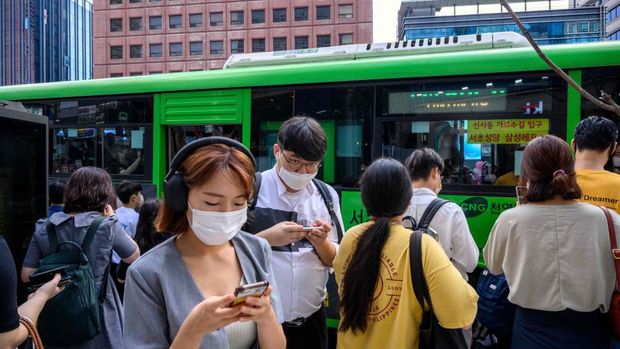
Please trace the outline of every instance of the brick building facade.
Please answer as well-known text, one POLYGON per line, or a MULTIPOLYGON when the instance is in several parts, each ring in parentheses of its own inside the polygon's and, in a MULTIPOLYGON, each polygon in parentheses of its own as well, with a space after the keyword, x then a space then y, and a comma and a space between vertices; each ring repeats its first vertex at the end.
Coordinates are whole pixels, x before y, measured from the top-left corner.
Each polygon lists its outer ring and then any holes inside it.
POLYGON ((94 77, 98 78, 199 70, 220 69, 231 53, 272 51, 372 42, 372 0, 262 0, 258 1, 212 0, 101 0, 94 3, 94 77))

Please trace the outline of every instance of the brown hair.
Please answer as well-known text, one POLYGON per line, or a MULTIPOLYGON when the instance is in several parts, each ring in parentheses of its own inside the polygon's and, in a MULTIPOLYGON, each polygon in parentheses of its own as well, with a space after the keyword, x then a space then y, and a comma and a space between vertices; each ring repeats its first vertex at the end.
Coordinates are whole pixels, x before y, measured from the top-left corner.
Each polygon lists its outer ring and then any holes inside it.
POLYGON ((573 156, 570 147, 564 140, 552 135, 540 136, 531 141, 525 148, 521 166, 521 186, 528 183, 527 200, 531 202, 539 202, 555 198, 557 196, 561 196, 564 200, 577 199, 581 196, 581 192, 576 180, 576 175, 573 156))
POLYGON ((103 213, 105 206, 114 195, 114 190, 110 176, 105 170, 95 167, 84 167, 73 172, 66 186, 64 201, 64 213, 77 213, 94 211, 103 213))
MULTIPOLYGON (((253 192, 255 168, 250 158, 238 149, 221 144, 213 144, 200 148, 191 153, 182 163, 179 169, 184 175, 184 180, 189 189, 203 184, 215 174, 222 174, 228 176, 238 187, 242 188, 247 200, 249 200, 253 192)), ((158 232, 169 232, 177 234, 183 233, 189 230, 190 226, 185 212, 177 212, 170 208, 164 200, 161 206, 155 223, 158 232)))

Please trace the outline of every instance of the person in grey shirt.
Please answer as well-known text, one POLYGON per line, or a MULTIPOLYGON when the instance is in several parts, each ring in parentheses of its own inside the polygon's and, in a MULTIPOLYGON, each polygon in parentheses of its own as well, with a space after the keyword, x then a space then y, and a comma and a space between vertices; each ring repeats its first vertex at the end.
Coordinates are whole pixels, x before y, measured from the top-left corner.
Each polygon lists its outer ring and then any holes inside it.
POLYGON ((285 339, 281 325, 282 319, 280 300, 271 265, 271 250, 266 240, 240 231, 247 218, 247 205, 253 189, 255 162, 250 152, 241 143, 219 137, 209 137, 192 142, 180 150, 172 161, 170 171, 164 182, 165 200, 156 221, 157 231, 178 234, 148 252, 128 270, 125 286, 125 331, 124 344, 126 348, 242 348, 259 347, 267 349, 285 348, 285 339), (261 296, 249 297, 242 304, 233 306, 235 288, 240 285, 269 280, 270 286, 261 296))
MULTIPOLYGON (((113 187, 109 174, 102 169, 93 167, 85 167, 73 172, 66 187, 64 212, 57 212, 48 219, 55 227, 56 233, 59 241, 72 241, 81 245, 89 226, 93 220, 102 214, 108 216, 101 223, 91 243, 84 251, 92 268, 96 289, 101 290, 107 270, 111 262, 111 252, 115 251, 125 263, 131 263, 139 257, 140 253, 136 243, 129 237, 114 215, 114 211, 107 203, 113 191, 113 187)), ((72 348, 122 348, 122 340, 123 310, 119 295, 109 275, 106 284, 103 311, 104 322, 102 331, 95 337, 72 348)), ((29 278, 37 269, 39 260, 52 253, 49 242, 46 226, 48 220, 41 220, 37 223, 35 232, 26 255, 21 273, 22 282, 29 282, 29 278)))

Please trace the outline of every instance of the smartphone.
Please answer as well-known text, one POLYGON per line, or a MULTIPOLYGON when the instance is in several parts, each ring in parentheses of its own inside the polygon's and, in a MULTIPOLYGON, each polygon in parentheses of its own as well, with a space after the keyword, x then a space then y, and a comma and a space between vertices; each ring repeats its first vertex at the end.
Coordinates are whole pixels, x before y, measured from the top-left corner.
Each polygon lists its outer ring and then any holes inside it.
POLYGON ((518 205, 522 205, 527 203, 527 187, 523 186, 516 186, 515 189, 517 200, 518 205))
POLYGON ((304 232, 308 232, 312 231, 318 227, 306 226, 304 226, 303 229, 304 232))
POLYGON ((70 276, 67 275, 66 271, 69 266, 63 266, 61 267, 55 268, 45 271, 35 273, 30 276, 30 280, 32 289, 36 290, 37 289, 46 283, 52 280, 56 274, 61 274, 61 279, 58 286, 62 286, 66 284, 66 283, 70 281, 70 276))
POLYGON ((262 296, 267 289, 269 285, 269 281, 263 281, 259 282, 250 284, 242 285, 236 288, 234 294, 236 298, 231 304, 231 307, 245 302, 246 298, 251 296, 258 297, 262 296))

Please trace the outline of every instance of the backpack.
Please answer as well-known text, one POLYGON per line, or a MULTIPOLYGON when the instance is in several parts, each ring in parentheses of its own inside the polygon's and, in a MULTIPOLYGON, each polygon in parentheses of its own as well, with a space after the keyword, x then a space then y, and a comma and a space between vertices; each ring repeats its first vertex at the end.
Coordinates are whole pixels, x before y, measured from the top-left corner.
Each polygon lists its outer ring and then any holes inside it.
POLYGON ((102 290, 98 292, 96 287, 92 269, 84 251, 91 243, 104 217, 98 216, 90 225, 81 246, 73 241, 66 241, 58 242, 55 226, 48 221, 46 227, 50 246, 52 253, 40 260, 37 272, 41 272, 64 266, 68 267, 65 273, 71 278, 61 292, 46 303, 39 317, 38 324, 39 333, 44 343, 53 346, 68 346, 78 344, 93 338, 98 335, 103 327, 103 305, 109 270, 109 266, 104 276, 102 290))
MULTIPOLYGON (((318 179, 314 178, 312 181, 317 188, 328 210, 331 219, 337 230, 338 244, 342 240, 343 234, 343 229, 340 224, 338 217, 335 211, 333 201, 327 185, 327 184, 322 181, 318 179)), ((252 200, 250 206, 248 210, 253 212, 256 207, 259 192, 262 182, 262 176, 261 172, 256 172, 255 175, 254 191, 252 200)))
POLYGON ((480 274, 476 289, 479 296, 478 303, 478 311, 476 317, 479 323, 488 329, 491 333, 501 337, 505 337, 511 334, 516 309, 516 305, 512 304, 508 299, 509 289, 505 274, 495 275, 491 274, 488 269, 484 269, 480 274))
POLYGON ((416 222, 414 218, 410 216, 407 216, 402 219, 403 225, 407 228, 416 231, 420 231, 431 236, 437 241, 437 235, 429 226, 434 216, 441 207, 449 202, 449 201, 438 198, 435 198, 428 206, 423 213, 422 217, 420 218, 420 222, 416 222))

